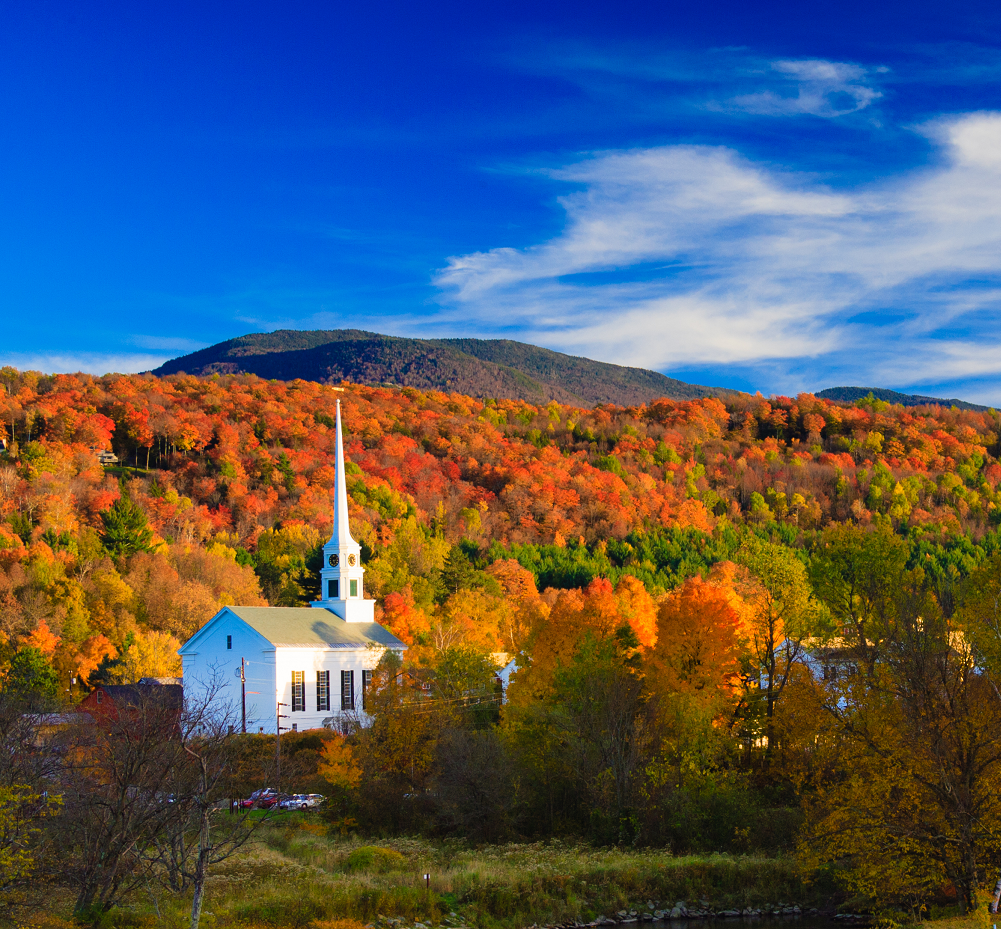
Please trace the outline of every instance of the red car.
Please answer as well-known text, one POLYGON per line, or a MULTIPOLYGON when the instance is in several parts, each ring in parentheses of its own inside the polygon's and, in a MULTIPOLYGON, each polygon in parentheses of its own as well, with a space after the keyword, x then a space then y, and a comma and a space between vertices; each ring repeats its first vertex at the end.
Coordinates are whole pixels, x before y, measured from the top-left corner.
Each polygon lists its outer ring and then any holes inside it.
POLYGON ((271 788, 262 788, 252 793, 247 801, 242 801, 242 803, 251 807, 256 806, 261 809, 267 809, 273 806, 277 801, 279 797, 277 791, 271 788))

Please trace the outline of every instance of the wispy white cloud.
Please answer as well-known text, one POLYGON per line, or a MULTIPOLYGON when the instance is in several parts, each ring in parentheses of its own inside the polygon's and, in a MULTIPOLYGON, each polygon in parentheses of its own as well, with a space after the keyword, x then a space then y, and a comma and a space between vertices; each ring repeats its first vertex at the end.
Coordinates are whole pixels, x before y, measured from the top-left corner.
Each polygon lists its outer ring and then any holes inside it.
POLYGON ((10 365, 20 370, 33 370, 51 374, 58 373, 76 373, 80 372, 101 375, 109 373, 134 373, 151 370, 161 365, 174 356, 145 354, 80 352, 40 352, 36 353, 0 353, 0 366, 10 365))
POLYGON ((534 48, 509 60, 520 69, 551 74, 576 84, 594 97, 617 99, 624 108, 654 113, 670 107, 767 116, 813 116, 829 119, 846 116, 873 106, 883 95, 879 85, 893 77, 885 66, 866 67, 856 63, 814 58, 769 60, 742 48, 718 48, 709 50, 664 52, 636 46, 618 50, 569 45, 560 47, 534 48))
POLYGON ((165 337, 144 335, 133 335, 129 341, 140 348, 168 351, 172 350, 186 352, 194 351, 207 347, 208 343, 187 338, 172 336, 165 337))
POLYGON ((882 93, 869 85, 870 75, 867 69, 854 64, 815 59, 811 60, 779 60, 771 63, 771 71, 785 79, 795 88, 793 93, 784 93, 769 89, 736 96, 729 101, 731 106, 752 114, 776 116, 811 115, 826 118, 842 116, 862 110, 881 97, 882 93))
MULTIPOLYGON (((561 235, 527 249, 498 248, 453 258, 435 279, 456 316, 484 331, 518 330, 524 338, 618 362, 667 369, 721 364, 770 365, 779 360, 792 372, 804 358, 863 383, 915 385, 976 377, 993 377, 1001 385, 1001 113, 977 113, 932 124, 925 130, 941 147, 941 160, 888 181, 843 193, 809 178, 756 164, 729 149, 689 146, 598 153, 547 172, 551 179, 578 187, 560 200, 568 219, 561 235)), ((779 387, 807 386, 801 374, 787 374, 779 387)))

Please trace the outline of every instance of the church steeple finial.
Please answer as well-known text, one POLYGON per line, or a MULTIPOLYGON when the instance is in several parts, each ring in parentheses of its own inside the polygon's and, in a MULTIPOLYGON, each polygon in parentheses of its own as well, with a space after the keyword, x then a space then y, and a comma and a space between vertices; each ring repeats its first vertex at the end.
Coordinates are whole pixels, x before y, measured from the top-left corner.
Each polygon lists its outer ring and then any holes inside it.
POLYGON ((361 562, 361 546, 350 535, 348 501, 340 408, 338 400, 336 414, 336 429, 334 515, 332 535, 324 547, 320 599, 310 605, 328 610, 347 622, 373 623, 375 601, 364 599, 363 582, 364 568, 361 562))
POLYGON ((339 547, 352 546, 356 544, 350 534, 348 504, 345 473, 340 403, 338 399, 336 406, 336 441, 335 464, 335 498, 333 528, 330 542, 336 542, 339 547))

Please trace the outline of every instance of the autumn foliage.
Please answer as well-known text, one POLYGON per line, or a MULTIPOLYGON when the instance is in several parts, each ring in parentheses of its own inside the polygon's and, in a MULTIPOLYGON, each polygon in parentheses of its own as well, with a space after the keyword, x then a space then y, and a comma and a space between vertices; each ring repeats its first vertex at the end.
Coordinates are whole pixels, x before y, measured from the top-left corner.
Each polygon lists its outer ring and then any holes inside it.
POLYGON ((267 381, 251 376, 46 376, 3 368, 0 383, 0 675, 6 687, 76 699, 91 685, 177 674, 176 647, 226 604, 294 606, 317 597, 322 544, 331 530, 335 403, 342 401, 349 506, 378 620, 410 646, 402 663, 379 665, 368 698, 372 726, 326 739, 316 769, 337 792, 340 816, 380 830, 430 830, 489 840, 508 835, 568 833, 614 843, 651 842, 701 850, 791 848, 799 802, 808 826, 798 835, 804 860, 828 864, 824 836, 851 837, 833 848, 857 889, 898 895, 951 885, 971 907, 984 851, 1001 828, 1001 761, 987 736, 1001 716, 985 677, 998 665, 997 573, 1001 549, 1001 417, 994 411, 892 406, 871 398, 849 405, 813 397, 740 397, 586 409, 384 387, 267 381), (966 795, 934 780, 941 757, 973 780, 966 795), (905 843, 911 827, 951 836, 947 852, 905 843), (869 781, 901 806, 882 823, 869 781), (991 764, 962 768, 974 748, 991 764), (857 855, 869 834, 880 855, 857 855), (984 832, 962 829, 980 815, 984 832))
POLYGON ((385 388, 270 382, 254 377, 47 376, 4 368, 0 415, 9 442, 0 464, 0 597, 8 642, 34 641, 66 675, 85 677, 132 636, 148 629, 184 639, 224 603, 300 603, 313 597, 316 580, 307 561, 330 529, 334 403, 343 401, 353 526, 372 556, 367 583, 387 625, 408 642, 435 635, 440 643, 466 641, 511 654, 547 610, 588 624, 624 620, 646 648, 655 644, 658 596, 735 554, 736 545, 720 542, 732 528, 766 529, 791 545, 831 522, 890 525, 930 549, 944 577, 951 562, 966 574, 981 558, 974 549, 950 554, 992 531, 998 511, 998 414, 931 407, 902 408, 871 400, 847 406, 811 396, 656 402, 640 407, 582 409, 385 388), (124 499, 149 528, 130 552, 111 540, 108 514, 124 499), (459 545, 483 577, 454 587, 452 603, 437 586, 451 549, 459 545), (667 556, 655 536, 666 531, 717 550, 693 561, 667 556), (129 470, 103 467, 96 457, 112 450, 129 470), (534 585, 578 590, 542 601, 534 585), (519 578, 501 566, 508 561, 530 569, 519 578), (615 590, 587 586, 603 576, 615 590))

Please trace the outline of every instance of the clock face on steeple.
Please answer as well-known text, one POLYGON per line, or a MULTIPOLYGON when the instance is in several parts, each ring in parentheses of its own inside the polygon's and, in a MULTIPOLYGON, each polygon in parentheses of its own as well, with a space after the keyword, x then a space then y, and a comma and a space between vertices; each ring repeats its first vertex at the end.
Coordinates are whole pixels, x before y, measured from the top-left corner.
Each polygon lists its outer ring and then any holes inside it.
POLYGON ((356 555, 352 553, 348 555, 348 562, 349 566, 353 567, 357 564, 357 559, 356 555))
POLYGON ((337 567, 339 563, 339 554, 331 554, 328 558, 328 563, 330 567, 337 567))

